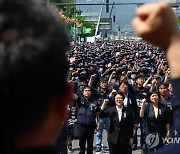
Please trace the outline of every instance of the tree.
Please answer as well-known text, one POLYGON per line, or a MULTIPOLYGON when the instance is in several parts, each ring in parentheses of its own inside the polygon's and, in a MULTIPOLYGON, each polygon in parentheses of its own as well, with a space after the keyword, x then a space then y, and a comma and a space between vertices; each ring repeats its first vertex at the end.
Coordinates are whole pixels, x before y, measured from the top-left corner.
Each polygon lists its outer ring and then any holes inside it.
MULTIPOLYGON (((60 9, 58 10, 60 11, 69 18, 76 18, 78 22, 78 23, 82 23, 84 27, 85 26, 86 28, 90 28, 92 29, 91 34, 84 34, 80 33, 82 34, 79 36, 84 37, 85 37, 94 35, 95 27, 93 22, 89 22, 85 21, 85 17, 83 17, 82 18, 81 13, 83 11, 76 9, 77 8, 73 5, 66 6, 58 5, 59 2, 59 4, 62 3, 74 3, 74 0, 50 0, 50 2, 52 6, 55 9, 56 8, 60 9)), ((71 30, 75 23, 68 23, 69 30, 71 30)))
POLYGON ((180 16, 177 16, 177 22, 178 28, 180 31, 180 16))
POLYGON ((177 16, 177 22, 180 23, 180 16, 177 16))
POLYGON ((50 0, 51 3, 53 8, 57 8, 62 12, 64 13, 62 14, 68 15, 66 16, 71 17, 75 16, 76 11, 74 5, 70 5, 66 6, 67 5, 61 6, 63 5, 58 5, 59 2, 59 4, 62 3, 74 3, 74 0, 50 0), (65 11, 69 10, 68 11, 68 12, 65 11))

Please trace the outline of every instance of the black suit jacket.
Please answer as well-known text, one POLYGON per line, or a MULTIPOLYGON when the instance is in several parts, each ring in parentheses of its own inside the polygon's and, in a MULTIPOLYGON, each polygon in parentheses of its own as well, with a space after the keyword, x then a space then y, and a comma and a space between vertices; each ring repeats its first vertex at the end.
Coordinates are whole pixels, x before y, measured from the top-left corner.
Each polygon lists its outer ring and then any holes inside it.
POLYGON ((171 120, 171 116, 170 109, 165 105, 161 103, 158 104, 158 115, 156 120, 154 110, 152 103, 150 103, 146 105, 144 113, 144 127, 145 135, 147 135, 151 133, 157 132, 161 137, 165 137, 167 133, 166 128, 166 124, 170 124, 171 120))
POLYGON ((114 106, 115 107, 111 107, 106 110, 102 110, 100 111, 100 115, 109 115, 110 117, 110 125, 108 137, 108 141, 114 144, 121 143, 129 143, 130 138, 134 137, 133 136, 133 129, 134 123, 133 116, 131 110, 126 109, 128 108, 123 107, 122 111, 122 115, 121 120, 119 123, 118 114, 116 107, 114 106))

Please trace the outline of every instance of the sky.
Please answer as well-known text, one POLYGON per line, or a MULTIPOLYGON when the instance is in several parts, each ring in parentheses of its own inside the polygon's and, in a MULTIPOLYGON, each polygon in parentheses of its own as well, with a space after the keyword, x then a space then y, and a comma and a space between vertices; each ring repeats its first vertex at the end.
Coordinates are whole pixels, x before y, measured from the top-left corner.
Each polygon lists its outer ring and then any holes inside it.
MULTIPOLYGON (((131 20, 135 17, 135 10, 137 6, 135 5, 115 5, 115 6, 112 12, 112 16, 115 15, 116 21, 115 19, 115 23, 113 23, 113 27, 114 29, 118 29, 119 25, 122 28, 126 27, 130 27, 131 20)), ((82 10, 84 12, 91 12, 91 11, 95 12, 99 12, 101 6, 95 6, 89 5, 91 6, 76 6, 82 10)), ((154 2, 159 0, 109 0, 110 3, 115 2, 122 2, 126 3, 133 2, 141 3, 148 2, 154 2)), ((94 2, 100 3, 104 1, 102 0, 76 0, 77 3, 84 3, 85 1, 89 3, 96 3, 94 2)), ((103 13, 102 17, 109 17, 109 13, 105 13, 106 7, 105 9, 105 5, 103 9, 103 13)), ((109 10, 111 10, 111 6, 109 6, 109 10)))

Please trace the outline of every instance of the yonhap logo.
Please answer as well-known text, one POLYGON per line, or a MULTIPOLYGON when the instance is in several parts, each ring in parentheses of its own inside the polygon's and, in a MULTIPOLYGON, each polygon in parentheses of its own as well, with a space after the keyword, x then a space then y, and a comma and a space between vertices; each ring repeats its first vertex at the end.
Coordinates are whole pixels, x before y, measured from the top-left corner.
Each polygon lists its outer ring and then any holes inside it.
POLYGON ((153 133, 149 134, 146 138, 146 143, 148 148, 151 149, 155 147, 159 144, 159 137, 158 133, 154 132, 156 133, 153 133))

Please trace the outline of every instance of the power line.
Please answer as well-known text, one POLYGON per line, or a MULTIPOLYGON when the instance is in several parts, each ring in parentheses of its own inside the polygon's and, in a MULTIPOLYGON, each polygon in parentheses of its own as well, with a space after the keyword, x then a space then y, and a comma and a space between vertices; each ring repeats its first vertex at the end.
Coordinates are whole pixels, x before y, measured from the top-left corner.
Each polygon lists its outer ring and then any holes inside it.
MULTIPOLYGON (((137 3, 133 2, 135 3, 129 2, 130 3, 126 2, 128 3, 118 2, 116 3, 50 3, 57 6, 61 6, 74 5, 141 5, 145 3, 137 3)), ((173 7, 179 7, 180 5, 180 3, 168 3, 173 7)))
POLYGON ((119 3, 52 3, 50 4, 57 5, 62 5, 60 6, 69 5, 134 5, 132 4, 136 5, 140 4, 140 5, 144 3, 121 3, 117 2, 119 3))

